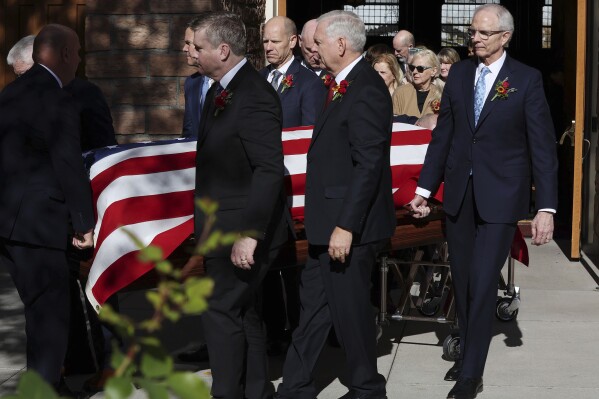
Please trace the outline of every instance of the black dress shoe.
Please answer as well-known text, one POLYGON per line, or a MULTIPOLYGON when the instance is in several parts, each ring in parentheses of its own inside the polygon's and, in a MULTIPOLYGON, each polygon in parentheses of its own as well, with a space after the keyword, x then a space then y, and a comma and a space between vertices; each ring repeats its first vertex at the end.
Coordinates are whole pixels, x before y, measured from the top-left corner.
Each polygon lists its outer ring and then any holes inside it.
POLYGON ((477 394, 483 391, 483 382, 482 378, 459 378, 454 386, 448 394, 447 399, 473 399, 477 397, 477 394))
POLYGON ((462 360, 456 360, 454 364, 447 372, 444 378, 445 381, 457 381, 462 371, 462 360))
POLYGON ((198 348, 183 352, 177 355, 178 359, 185 362, 204 362, 209 360, 208 350, 206 343, 202 343, 198 348))

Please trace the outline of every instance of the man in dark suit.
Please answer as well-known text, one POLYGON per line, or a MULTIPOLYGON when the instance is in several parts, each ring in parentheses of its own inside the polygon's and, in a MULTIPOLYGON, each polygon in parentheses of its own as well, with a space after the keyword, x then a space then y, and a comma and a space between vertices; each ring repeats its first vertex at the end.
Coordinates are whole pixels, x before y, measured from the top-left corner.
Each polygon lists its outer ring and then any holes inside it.
POLYGON ((307 158, 305 226, 309 247, 309 256, 301 277, 300 295, 302 307, 299 326, 294 332, 283 370, 283 381, 277 390, 280 398, 314 398, 318 395, 311 376, 332 325, 347 358, 349 391, 343 398, 386 398, 385 378, 377 372, 375 319, 370 302, 370 276, 380 242, 392 236, 395 226, 395 216, 391 190, 391 174, 389 165, 392 124, 392 103, 384 82, 361 56, 366 39, 364 23, 353 13, 344 11, 332 11, 319 18, 314 38, 321 61, 334 78, 330 86, 328 103, 317 120, 307 158))
POLYGON ((317 114, 321 109, 325 98, 326 91, 320 79, 312 72, 301 65, 301 61, 293 57, 293 50, 297 43, 297 32, 295 23, 289 18, 282 16, 275 16, 264 25, 263 44, 266 57, 270 64, 259 72, 273 86, 279 95, 283 111, 283 128, 292 127, 314 125, 317 114))
POLYGON ((446 380, 458 380, 447 398, 474 398, 483 389, 482 378, 491 338, 499 276, 510 249, 518 221, 528 214, 532 174, 536 190, 535 204, 539 209, 532 223, 533 244, 541 245, 552 240, 553 214, 557 206, 557 166, 555 140, 550 114, 544 94, 541 73, 511 58, 504 50, 513 34, 514 26, 512 15, 502 6, 489 4, 476 9, 469 32, 473 42, 476 57, 454 64, 443 94, 438 123, 433 133, 412 205, 417 216, 427 216, 426 198, 445 180, 444 209, 447 215, 447 235, 460 335, 460 358, 446 375, 446 380))
MULTIPOLYGON (((231 13, 218 12, 203 15, 194 26, 194 45, 198 55, 198 68, 202 74, 215 80, 215 85, 209 90, 199 129, 196 163, 196 198, 209 197, 219 203, 214 230, 240 233, 234 244, 216 249, 205 256, 205 265, 208 276, 214 280, 214 291, 209 300, 209 307, 202 317, 213 377, 212 394, 213 398, 240 399, 266 399, 273 393, 268 374, 265 336, 259 304, 261 282, 277 252, 276 248, 288 239, 288 229, 283 192, 284 169, 281 138, 282 113, 278 95, 244 57, 246 46, 245 28, 239 16, 231 13)), ((195 235, 199 238, 205 226, 205 216, 197 211, 195 222, 195 235)))
MULTIPOLYGON (((211 84, 210 79, 197 72, 186 78, 184 85, 185 107, 182 137, 197 137, 200 123, 200 117, 205 100, 207 92, 211 84)), ((194 31, 190 28, 195 24, 195 19, 190 21, 185 31, 183 51, 186 55, 187 65, 197 68, 197 63, 196 54, 193 45, 194 31)))
POLYGON ((68 268, 66 253, 70 230, 75 230, 71 243, 79 249, 91 247, 94 222, 90 187, 82 161, 79 134, 79 118, 71 96, 60 88, 73 79, 80 60, 78 53, 80 46, 76 33, 67 27, 53 24, 44 27, 35 39, 33 58, 36 64, 18 79, 6 87, 0 95, 0 262, 8 268, 25 308, 27 344, 27 366, 41 374, 46 381, 57 386, 65 354, 68 335, 69 311, 68 268))
POLYGON ((311 19, 304 24, 299 39, 299 44, 302 54, 302 65, 311 70, 318 76, 320 77, 322 73, 322 67, 319 60, 317 51, 315 49, 314 38, 314 34, 317 24, 317 19, 311 19))

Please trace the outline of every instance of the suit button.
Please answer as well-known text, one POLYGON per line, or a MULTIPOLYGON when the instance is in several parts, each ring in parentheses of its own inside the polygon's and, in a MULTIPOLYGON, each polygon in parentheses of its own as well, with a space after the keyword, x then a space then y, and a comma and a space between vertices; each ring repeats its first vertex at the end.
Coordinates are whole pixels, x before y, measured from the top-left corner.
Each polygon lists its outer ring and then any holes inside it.
POLYGON ((473 144, 476 144, 477 141, 476 138, 473 138, 472 141, 473 144))

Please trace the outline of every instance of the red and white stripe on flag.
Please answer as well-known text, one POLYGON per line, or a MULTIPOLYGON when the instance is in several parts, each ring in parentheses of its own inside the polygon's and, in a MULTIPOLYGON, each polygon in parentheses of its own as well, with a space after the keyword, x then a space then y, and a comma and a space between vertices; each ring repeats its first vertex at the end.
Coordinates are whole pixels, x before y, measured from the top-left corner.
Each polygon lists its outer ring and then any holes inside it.
MULTIPOLYGON (((191 140, 174 140, 161 143, 136 144, 132 149, 125 145, 95 151, 95 160, 89 168, 97 221, 95 229, 95 255, 86 286, 86 293, 93 306, 101 305, 114 293, 125 287, 150 270, 153 265, 137 260, 139 250, 122 229, 126 229, 138 237, 144 245, 156 245, 162 248, 165 256, 170 255, 193 231, 193 195, 195 180, 195 156, 196 142, 191 140)), ((412 200, 417 180, 431 137, 431 131, 411 125, 395 123, 393 127, 390 161, 395 205, 401 206, 412 200)), ((286 171, 285 184, 292 216, 297 220, 303 219, 305 185, 306 157, 312 134, 312 127, 288 128, 282 132, 284 159, 286 171)))

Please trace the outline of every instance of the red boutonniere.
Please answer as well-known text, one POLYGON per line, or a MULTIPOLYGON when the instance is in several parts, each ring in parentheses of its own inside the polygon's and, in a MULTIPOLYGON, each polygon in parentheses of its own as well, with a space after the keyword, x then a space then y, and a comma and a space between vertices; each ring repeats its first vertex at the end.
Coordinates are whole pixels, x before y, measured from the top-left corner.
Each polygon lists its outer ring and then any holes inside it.
POLYGON ((345 94, 347 90, 347 89, 351 82, 345 81, 347 80, 342 80, 340 83, 333 88, 333 96, 332 101, 339 99, 341 100, 345 94))
POLYGON ((328 74, 324 75, 321 78, 324 84, 327 88, 330 88, 331 85, 334 81, 332 75, 328 74))
POLYGON ((435 99, 431 101, 430 105, 433 112, 433 113, 438 114, 440 110, 440 101, 439 99, 435 99))
POLYGON ((493 101, 497 98, 501 100, 505 100, 508 98, 508 94, 514 92, 518 91, 517 90, 516 88, 511 88, 510 85, 508 81, 508 77, 507 76, 504 80, 500 80, 496 83, 495 88, 495 94, 491 101, 493 101))
POLYGON ((225 89, 223 89, 214 99, 214 104, 216 109, 214 115, 215 117, 224 109, 227 104, 231 103, 233 93, 225 89))
POLYGON ((281 93, 282 93, 287 89, 294 87, 293 76, 292 74, 288 74, 287 76, 283 78, 281 82, 282 86, 281 93))

